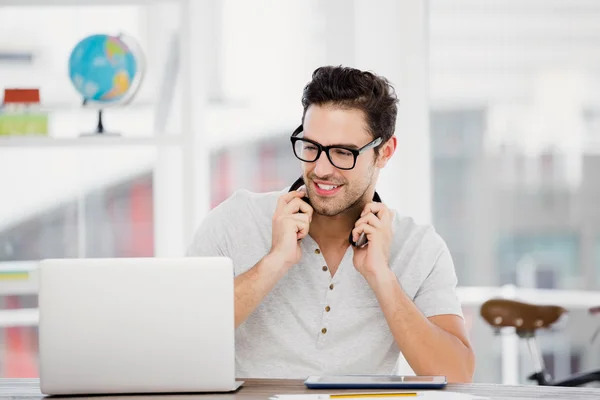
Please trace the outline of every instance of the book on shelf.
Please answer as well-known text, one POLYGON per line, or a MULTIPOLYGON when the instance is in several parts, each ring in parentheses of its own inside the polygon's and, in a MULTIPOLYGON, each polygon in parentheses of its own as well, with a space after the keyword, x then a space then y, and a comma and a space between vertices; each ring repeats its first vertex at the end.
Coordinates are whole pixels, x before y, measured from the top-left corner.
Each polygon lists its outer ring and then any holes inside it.
POLYGON ((48 136, 48 113, 41 110, 40 105, 40 94, 39 89, 5 89, 3 101, 0 110, 0 136, 48 136))

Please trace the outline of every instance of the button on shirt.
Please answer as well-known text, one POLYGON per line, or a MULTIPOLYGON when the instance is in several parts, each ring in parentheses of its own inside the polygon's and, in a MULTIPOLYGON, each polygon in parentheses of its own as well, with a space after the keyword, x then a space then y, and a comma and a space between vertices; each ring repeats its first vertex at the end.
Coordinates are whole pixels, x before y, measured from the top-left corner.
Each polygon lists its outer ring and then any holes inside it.
MULTIPOLYGON (((401 355, 372 289, 353 265, 353 247, 349 246, 333 278, 318 244, 308 235, 301 241, 302 259, 288 271, 245 322, 237 328, 235 335, 236 357, 236 376, 240 378, 305 378, 310 375, 337 374, 393 374, 401 355)), ((457 281, 451 256, 444 242, 430 225, 416 225, 411 218, 400 216, 396 211, 393 223, 393 238, 390 254, 390 266, 404 291, 426 317, 444 314, 463 315, 455 291, 457 281)), ((270 251, 272 238, 272 219, 278 198, 286 191, 256 194, 242 189, 209 212, 197 231, 188 251, 188 256, 227 256, 233 260, 235 277, 250 269, 270 251)))

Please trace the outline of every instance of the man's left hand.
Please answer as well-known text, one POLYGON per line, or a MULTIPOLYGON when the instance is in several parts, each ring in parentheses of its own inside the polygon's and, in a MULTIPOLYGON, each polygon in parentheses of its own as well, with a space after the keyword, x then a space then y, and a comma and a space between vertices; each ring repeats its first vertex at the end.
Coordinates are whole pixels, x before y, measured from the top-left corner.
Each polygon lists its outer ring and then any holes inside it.
POLYGON ((355 227, 352 232, 354 241, 356 241, 363 231, 368 239, 368 244, 362 248, 355 247, 353 261, 356 268, 368 282, 380 273, 385 273, 389 268, 389 262, 390 248, 392 237, 392 226, 393 214, 383 203, 375 202, 371 202, 366 205, 359 220, 355 223, 355 227))

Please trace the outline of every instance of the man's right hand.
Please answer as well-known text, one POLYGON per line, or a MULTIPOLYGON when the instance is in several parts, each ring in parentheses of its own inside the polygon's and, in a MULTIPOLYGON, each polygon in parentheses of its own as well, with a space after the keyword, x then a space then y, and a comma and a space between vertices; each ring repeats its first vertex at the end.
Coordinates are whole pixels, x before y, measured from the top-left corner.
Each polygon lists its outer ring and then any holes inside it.
POLYGON ((309 225, 312 219, 313 208, 301 198, 305 196, 304 190, 298 191, 291 191, 279 197, 272 222, 272 246, 269 254, 276 257, 283 262, 283 267, 288 268, 300 261, 301 257, 300 239, 304 238, 309 233, 309 225))
POLYGON ((273 288, 291 266, 299 262, 301 258, 301 250, 299 240, 308 234, 313 211, 312 207, 301 198, 305 195, 303 191, 291 191, 279 197, 272 221, 272 244, 270 252, 253 267, 235 278, 235 324, 236 328, 242 324, 258 306, 264 298, 273 288))

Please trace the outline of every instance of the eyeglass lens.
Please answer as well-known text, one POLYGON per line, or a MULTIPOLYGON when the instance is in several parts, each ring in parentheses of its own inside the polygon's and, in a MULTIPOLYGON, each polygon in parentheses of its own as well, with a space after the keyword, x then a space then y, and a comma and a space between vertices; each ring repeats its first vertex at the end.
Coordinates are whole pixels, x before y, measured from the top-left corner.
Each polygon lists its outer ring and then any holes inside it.
MULTIPOLYGON (((332 164, 338 168, 352 168, 354 164, 354 153, 342 148, 333 147, 329 149, 329 157, 332 164)), ((303 161, 308 162, 313 162, 317 160, 319 149, 315 144, 300 139, 295 142, 294 149, 296 156, 303 161)))

